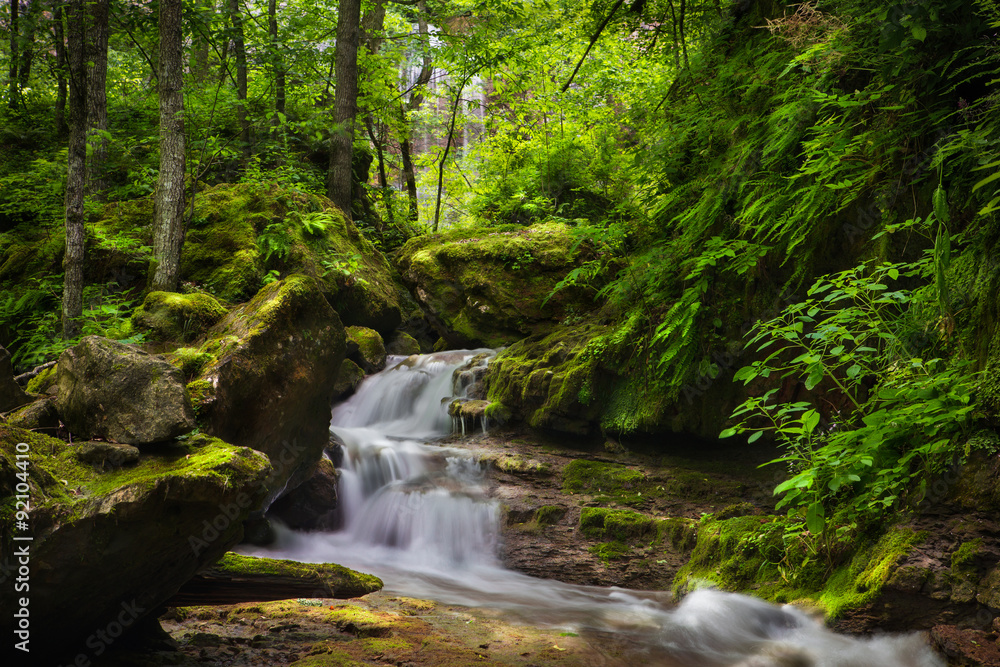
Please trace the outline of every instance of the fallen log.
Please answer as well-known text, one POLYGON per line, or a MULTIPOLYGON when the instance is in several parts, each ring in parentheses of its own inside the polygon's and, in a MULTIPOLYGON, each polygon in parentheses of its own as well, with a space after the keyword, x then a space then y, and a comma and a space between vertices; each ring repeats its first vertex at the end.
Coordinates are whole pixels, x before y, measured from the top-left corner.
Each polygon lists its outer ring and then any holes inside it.
POLYGON ((169 607, 188 606, 219 605, 301 598, 329 598, 344 599, 358 597, 382 589, 382 581, 373 575, 363 574, 335 564, 318 564, 244 556, 229 552, 218 562, 197 574, 180 588, 176 594, 164 604, 169 607))

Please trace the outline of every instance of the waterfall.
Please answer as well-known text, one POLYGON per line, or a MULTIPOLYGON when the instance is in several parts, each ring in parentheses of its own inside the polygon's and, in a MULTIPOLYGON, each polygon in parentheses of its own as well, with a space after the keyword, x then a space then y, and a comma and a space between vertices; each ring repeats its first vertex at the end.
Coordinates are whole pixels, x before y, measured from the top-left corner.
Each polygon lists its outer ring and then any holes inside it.
POLYGON ((389 593, 506 611, 526 621, 580 631, 615 632, 643 647, 645 664, 691 667, 944 667, 918 635, 859 639, 837 635, 796 607, 774 605, 752 597, 705 589, 690 594, 678 605, 673 605, 669 593, 582 586, 534 578, 504 569, 498 561, 499 504, 488 496, 485 469, 469 452, 437 443, 453 426, 446 409, 453 398, 462 398, 469 381, 454 372, 486 349, 391 358, 386 370, 365 379, 354 396, 332 410, 331 431, 343 442, 339 485, 342 525, 337 532, 301 534, 277 525, 278 541, 270 548, 245 547, 244 553, 309 562, 333 562, 381 576, 389 593))

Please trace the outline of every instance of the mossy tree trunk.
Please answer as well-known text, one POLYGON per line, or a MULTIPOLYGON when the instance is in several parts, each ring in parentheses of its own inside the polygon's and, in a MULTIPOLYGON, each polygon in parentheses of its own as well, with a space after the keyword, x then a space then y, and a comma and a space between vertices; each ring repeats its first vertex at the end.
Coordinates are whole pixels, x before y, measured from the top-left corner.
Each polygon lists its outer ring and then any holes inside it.
POLYGON ((184 114, 182 67, 183 62, 181 20, 183 0, 161 0, 159 14, 160 51, 159 56, 160 144, 160 168, 157 186, 155 210, 153 255, 154 271, 152 282, 152 290, 176 291, 179 273, 180 254, 183 232, 185 144, 184 133, 184 114))
POLYGON ((68 151, 67 178, 65 193, 65 223, 66 243, 64 259, 64 284, 62 308, 62 323, 64 339, 75 338, 81 330, 84 250, 84 196, 86 165, 87 99, 87 69, 85 55, 86 27, 84 0, 70 0, 66 5, 68 28, 69 110, 70 120, 70 131, 68 151))
POLYGON ((106 188, 105 170, 108 148, 107 130, 108 126, 106 85, 109 35, 109 0, 89 0, 86 5, 88 9, 86 51, 88 73, 88 138, 92 148, 88 157, 86 190, 88 194, 103 200, 103 193, 106 188))
POLYGON ((352 150, 358 90, 357 71, 357 55, 360 33, 360 0, 341 0, 339 7, 336 41, 335 70, 336 83, 335 96, 335 119, 336 127, 330 138, 330 162, 327 186, 328 196, 342 211, 346 217, 351 218, 352 188, 352 150))

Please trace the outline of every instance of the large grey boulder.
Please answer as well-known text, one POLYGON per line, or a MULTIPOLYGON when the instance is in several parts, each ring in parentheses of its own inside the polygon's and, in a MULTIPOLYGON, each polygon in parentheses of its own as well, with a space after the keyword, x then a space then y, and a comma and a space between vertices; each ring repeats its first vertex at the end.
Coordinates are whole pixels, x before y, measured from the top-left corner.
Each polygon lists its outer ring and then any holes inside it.
POLYGON ((212 331, 212 337, 202 348, 216 356, 192 385, 200 389, 199 416, 210 434, 237 445, 251 447, 268 455, 275 470, 269 483, 272 493, 268 501, 297 486, 311 475, 329 440, 329 423, 335 383, 345 352, 345 332, 338 315, 327 302, 318 280, 302 275, 293 275, 264 287, 250 302, 231 311, 212 331))
POLYGON ((132 445, 142 445, 171 440, 192 430, 197 426, 181 372, 160 356, 150 354, 134 346, 95 336, 87 336, 77 345, 64 351, 59 360, 57 380, 58 388, 57 408, 69 431, 79 437, 90 439, 99 438, 132 445))

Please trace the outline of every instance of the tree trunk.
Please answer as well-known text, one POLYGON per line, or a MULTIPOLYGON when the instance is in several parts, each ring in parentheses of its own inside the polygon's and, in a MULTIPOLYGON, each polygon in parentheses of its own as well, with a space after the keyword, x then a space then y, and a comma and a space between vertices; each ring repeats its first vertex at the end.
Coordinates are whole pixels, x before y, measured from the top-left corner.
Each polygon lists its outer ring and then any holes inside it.
POLYGON ((54 0, 53 19, 55 62, 54 70, 57 78, 57 95, 54 118, 56 134, 60 137, 67 137, 69 129, 66 123, 65 112, 67 98, 66 61, 63 21, 63 0, 54 0))
POLYGON ((184 112, 182 66, 182 0, 160 0, 159 19, 160 46, 159 51, 160 147, 160 165, 155 204, 153 255, 154 272, 151 286, 153 290, 176 291, 179 274, 180 254, 183 233, 185 145, 183 116, 184 112))
POLYGON ((418 196, 414 169, 412 158, 413 149, 407 112, 417 110, 424 100, 423 89, 430 80, 433 72, 433 65, 428 43, 429 37, 428 24, 426 18, 427 9, 424 0, 419 0, 418 5, 418 32, 422 40, 422 58, 421 69, 411 89, 410 97, 406 106, 400 105, 400 112, 402 131, 400 142, 403 177, 406 185, 409 202, 409 217, 415 223, 418 219, 418 196))
POLYGON ((453 141, 458 110, 461 100, 461 95, 467 82, 471 79, 472 73, 462 79, 458 88, 455 94, 455 99, 452 106, 448 132, 446 142, 442 156, 439 163, 439 169, 434 218, 433 227, 433 231, 437 232, 439 227, 440 213, 443 185, 443 179, 446 161, 453 141))
MULTIPOLYGON (((418 220, 418 196, 415 176, 415 172, 411 157, 412 149, 409 137, 409 127, 404 127, 405 137, 400 140, 400 144, 403 176, 405 181, 409 202, 409 218, 415 222, 418 220)), ((404 113, 404 118, 403 122, 405 126, 406 121, 404 113)))
POLYGON ((210 38, 210 30, 208 25, 201 17, 215 15, 215 2, 212 0, 204 5, 197 24, 192 36, 192 61, 191 68, 195 81, 202 83, 208 79, 209 70, 210 38))
POLYGON ((275 86, 275 108, 276 114, 271 124, 277 126, 280 122, 277 114, 284 114, 286 103, 286 78, 282 50, 282 45, 279 39, 276 12, 277 0, 268 0, 268 25, 271 44, 270 45, 275 86))
POLYGON ((233 46, 236 63, 236 83, 238 103, 237 108, 237 114, 241 129, 242 152, 245 160, 249 159, 251 146, 250 125, 246 110, 246 103, 248 94, 246 53, 243 20, 238 0, 229 0, 228 5, 233 35, 233 46))
POLYGON ((86 160, 87 104, 87 69, 85 57, 85 17, 84 0, 70 0, 66 5, 68 25, 68 45, 70 134, 68 152, 67 179, 65 193, 65 226, 64 285, 62 305, 62 317, 63 337, 67 339, 75 338, 81 331, 84 251, 84 195, 86 160))
POLYGON ((88 12, 87 23, 88 107, 88 141, 91 147, 87 167, 87 194, 101 200, 106 186, 105 173, 108 145, 106 133, 108 127, 106 86, 109 32, 109 0, 88 0, 87 5, 88 12))
POLYGON ((29 84, 30 74, 35 53, 34 42, 36 29, 41 6, 39 0, 31 0, 27 15, 22 17, 21 21, 20 50, 20 64, 18 70, 19 85, 21 89, 26 88, 29 84))
POLYGON ((19 61, 19 0, 10 0, 10 56, 8 80, 9 89, 8 96, 8 105, 10 109, 17 109, 19 94, 17 73, 19 61))
POLYGON ((359 42, 360 0, 341 0, 338 12, 336 51, 335 129, 330 138, 330 163, 327 188, 328 195, 350 220, 352 196, 352 150, 358 90, 357 71, 357 53, 359 42))

